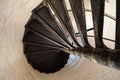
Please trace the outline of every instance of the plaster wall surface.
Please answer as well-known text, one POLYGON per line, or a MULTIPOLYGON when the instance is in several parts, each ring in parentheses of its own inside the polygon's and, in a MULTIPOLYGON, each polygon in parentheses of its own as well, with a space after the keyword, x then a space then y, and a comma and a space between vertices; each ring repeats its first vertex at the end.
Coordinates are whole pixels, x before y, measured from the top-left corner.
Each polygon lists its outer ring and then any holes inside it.
POLYGON ((22 40, 24 32, 24 27, 29 18, 31 14, 32 9, 33 9, 42 1, 40 0, 0 0, 0 80, 120 80, 120 71, 100 65, 88 60, 83 58, 79 58, 78 56, 71 55, 71 57, 65 67, 66 68, 64 68, 57 72, 52 74, 49 74, 41 73, 33 69, 27 62, 23 52, 23 47, 22 40))

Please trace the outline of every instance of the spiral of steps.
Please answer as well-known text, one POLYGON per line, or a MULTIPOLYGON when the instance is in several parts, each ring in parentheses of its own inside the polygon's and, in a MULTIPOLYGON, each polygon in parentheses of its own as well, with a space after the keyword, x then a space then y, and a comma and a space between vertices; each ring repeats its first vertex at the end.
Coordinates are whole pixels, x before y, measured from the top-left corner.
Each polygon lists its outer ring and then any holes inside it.
POLYGON ((67 8, 64 0, 43 0, 43 2, 36 8, 32 11, 32 15, 25 27, 25 32, 23 40, 24 46, 24 52, 28 61, 33 67, 41 72, 52 73, 50 72, 55 72, 59 70, 64 67, 64 66, 67 62, 69 58, 69 53, 73 54, 77 54, 82 57, 82 55, 87 58, 94 61, 95 62, 111 67, 118 69, 120 68, 120 62, 119 57, 120 59, 119 40, 119 26, 120 28, 119 21, 119 6, 118 6, 120 2, 117 0, 116 13, 116 34, 115 49, 108 48, 104 43, 103 41, 104 15, 105 1, 103 0, 91 0, 91 4, 93 20, 93 25, 94 27, 87 30, 86 28, 85 9, 83 0, 69 0, 72 12, 77 26, 78 32, 79 33, 76 33, 72 24, 73 20, 71 21, 70 22, 70 17, 67 11, 67 8), (95 43, 95 47, 91 46, 89 43, 87 36, 87 31, 91 31, 89 30, 94 30, 95 43), (83 45, 80 44, 82 43, 83 45))

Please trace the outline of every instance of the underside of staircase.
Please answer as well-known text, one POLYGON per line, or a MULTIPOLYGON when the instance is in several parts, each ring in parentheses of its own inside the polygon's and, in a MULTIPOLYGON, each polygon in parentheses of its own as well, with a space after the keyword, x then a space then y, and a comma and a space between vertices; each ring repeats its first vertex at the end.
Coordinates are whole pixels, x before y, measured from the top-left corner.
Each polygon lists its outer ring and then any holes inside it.
POLYGON ((120 9, 119 11, 120 5, 120 0, 116 0, 116 29, 115 48, 113 49, 109 48, 104 44, 103 39, 103 28, 104 18, 105 0, 91 0, 91 9, 93 20, 93 28, 87 29, 86 26, 85 9, 83 0, 69 0, 69 1, 74 18, 77 26, 78 32, 76 33, 73 26, 71 20, 70 22, 70 17, 67 10, 64 0, 43 0, 43 2, 32 11, 32 14, 30 18, 25 27, 25 31, 23 39, 24 48, 24 52, 28 62, 32 65, 34 69, 36 69, 41 72, 49 73, 53 73, 60 70, 62 68, 63 68, 68 61, 70 53, 71 54, 75 54, 101 64, 110 67, 112 67, 119 70, 120 68, 120 9), (95 47, 91 46, 89 42, 88 43, 88 38, 87 31, 89 31, 92 30, 94 31, 95 45, 95 47))

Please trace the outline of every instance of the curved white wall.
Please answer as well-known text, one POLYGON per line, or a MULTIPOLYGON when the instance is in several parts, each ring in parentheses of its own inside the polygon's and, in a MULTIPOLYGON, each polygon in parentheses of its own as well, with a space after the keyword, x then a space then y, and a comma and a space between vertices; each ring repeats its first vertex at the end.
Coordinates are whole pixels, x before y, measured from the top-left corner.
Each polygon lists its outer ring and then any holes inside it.
MULTIPOLYGON (((31 14, 32 9, 33 9, 42 1, 40 0, 0 0, 0 80, 119 80, 120 78, 120 71, 115 70, 98 64, 96 64, 88 60, 79 58, 78 56, 72 56, 67 65, 63 69, 58 72, 57 72, 54 74, 48 74, 40 73, 32 68, 27 62, 23 53, 23 50, 22 39, 24 31, 24 27, 31 14)), ((110 0, 108 1, 112 1, 114 0, 110 0)), ((112 13, 113 15, 114 17, 114 13, 112 13)), ((109 9, 108 12, 110 11, 109 9)), ((87 3, 87 0, 86 1, 87 3)))

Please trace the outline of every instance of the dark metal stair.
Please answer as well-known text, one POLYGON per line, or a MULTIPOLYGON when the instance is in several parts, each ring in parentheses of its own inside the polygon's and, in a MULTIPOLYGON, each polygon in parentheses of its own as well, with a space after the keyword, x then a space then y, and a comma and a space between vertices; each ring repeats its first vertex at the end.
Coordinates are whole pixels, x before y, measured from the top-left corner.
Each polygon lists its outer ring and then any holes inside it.
POLYGON ((41 72, 50 73, 55 72, 63 68, 69 58, 69 54, 67 53, 74 54, 82 55, 85 57, 91 60, 93 60, 103 65, 116 68, 116 69, 120 69, 120 21, 120 14, 119 7, 120 1, 116 0, 117 2, 116 11, 116 35, 115 48, 114 50, 107 47, 106 46, 103 42, 103 33, 104 9, 105 1, 103 0, 91 0, 91 4, 94 28, 87 30, 86 27, 85 13, 84 2, 83 0, 69 0, 71 7, 77 26, 79 32, 79 36, 76 36, 76 34, 74 30, 68 14, 64 0, 44 0, 38 7, 33 10, 33 13, 31 17, 25 27, 25 33, 23 39, 24 48, 24 52, 28 61, 33 67, 41 72), (92 30, 94 29, 95 37, 95 43, 96 47, 94 49, 89 43, 87 37, 87 31, 92 30), (79 42, 76 37, 80 37, 82 40, 83 46, 79 44, 79 42), (61 24, 61 25, 56 21, 55 16, 56 16, 61 24), (55 14, 51 13, 52 10, 55 14), (68 39, 71 38, 72 42, 68 39))

